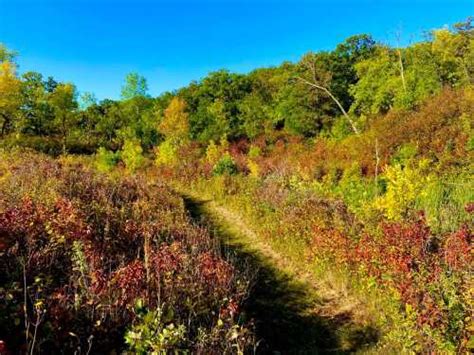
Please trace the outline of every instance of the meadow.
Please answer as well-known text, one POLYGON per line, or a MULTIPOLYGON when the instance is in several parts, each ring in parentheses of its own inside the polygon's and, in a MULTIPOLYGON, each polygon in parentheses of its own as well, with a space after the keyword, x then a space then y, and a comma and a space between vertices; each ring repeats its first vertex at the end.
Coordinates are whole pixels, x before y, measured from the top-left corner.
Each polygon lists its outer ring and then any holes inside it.
POLYGON ((369 35, 352 36, 330 51, 308 53, 299 60, 242 74, 219 70, 178 90, 150 97, 145 78, 134 72, 125 77, 121 100, 96 100, 91 93, 78 94, 74 84, 59 82, 35 72, 17 74, 15 53, 0 45, 0 353, 163 353, 180 352, 210 354, 233 353, 439 353, 466 354, 474 351, 472 308, 473 304, 474 160, 474 28, 470 19, 429 33, 424 40, 400 48, 379 43, 369 35))

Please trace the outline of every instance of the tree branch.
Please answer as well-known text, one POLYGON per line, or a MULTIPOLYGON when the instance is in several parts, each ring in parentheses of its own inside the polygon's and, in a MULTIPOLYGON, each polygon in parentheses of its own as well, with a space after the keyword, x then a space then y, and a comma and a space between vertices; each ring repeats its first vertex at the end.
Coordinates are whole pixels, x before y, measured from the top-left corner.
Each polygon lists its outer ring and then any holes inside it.
POLYGON ((315 82, 314 83, 307 80, 303 78, 298 76, 297 79, 298 79, 304 83, 312 87, 320 90, 326 93, 337 105, 342 113, 348 121, 350 123, 351 127, 355 134, 359 134, 359 132, 355 124, 348 114, 339 101, 326 87, 319 85, 315 82))

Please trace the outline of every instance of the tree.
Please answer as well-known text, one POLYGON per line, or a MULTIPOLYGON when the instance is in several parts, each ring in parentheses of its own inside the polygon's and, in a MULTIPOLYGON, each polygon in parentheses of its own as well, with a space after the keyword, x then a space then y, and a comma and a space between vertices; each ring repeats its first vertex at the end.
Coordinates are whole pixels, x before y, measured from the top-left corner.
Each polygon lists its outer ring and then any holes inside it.
POLYGON ((52 108, 48 103, 46 90, 42 75, 36 72, 28 72, 22 75, 22 123, 21 128, 23 132, 38 135, 43 135, 49 133, 51 123, 53 115, 52 108))
POLYGON ((189 116, 186 110, 186 102, 182 99, 178 97, 174 97, 166 108, 159 124, 159 130, 166 138, 158 147, 156 151, 156 164, 160 166, 161 165, 173 166, 179 162, 179 148, 185 144, 189 137, 189 116))
POLYGON ((235 138, 240 134, 241 128, 239 125, 239 104, 247 94, 251 92, 251 83, 248 76, 222 70, 211 73, 200 82, 194 82, 186 88, 179 91, 178 95, 186 101, 189 114, 191 132, 191 137, 206 143, 211 139, 218 140, 222 134, 227 134, 231 138, 235 138))
POLYGON ((45 82, 44 83, 45 89, 48 93, 52 93, 54 92, 56 88, 59 84, 53 77, 49 76, 45 82))
POLYGON ((207 113, 210 120, 206 134, 210 138, 215 139, 219 139, 222 137, 227 137, 231 131, 229 113, 227 112, 225 102, 219 98, 207 106, 207 113))
POLYGON ((74 125, 75 112, 74 112, 77 107, 76 92, 74 85, 67 83, 60 83, 55 89, 53 93, 49 96, 49 101, 54 110, 55 118, 55 126, 61 137, 63 152, 66 153, 66 141, 68 133, 74 125))
POLYGON ((454 86, 461 86, 474 82, 474 28, 472 25, 472 20, 468 19, 465 23, 459 23, 454 26, 455 31, 444 29, 433 31, 432 50, 440 69, 440 75, 444 83, 454 86))
POLYGON ((162 120, 159 125, 159 131, 167 137, 165 138, 177 141, 182 141, 187 139, 189 135, 189 116, 186 110, 186 105, 185 101, 178 97, 174 97, 165 111, 162 120))
POLYGON ((377 46, 372 55, 361 61, 357 62, 354 66, 359 80, 349 89, 354 98, 351 112, 361 115, 384 113, 393 108, 412 109, 428 97, 440 91, 443 86, 458 87, 468 85, 474 81, 474 31, 469 20, 465 23, 455 25, 455 30, 443 29, 433 31, 426 41, 404 48, 397 48, 393 49, 387 46, 377 46))
POLYGON ((80 96, 79 106, 81 110, 85 110, 90 107, 96 104, 97 104, 97 99, 94 93, 90 92, 82 92, 80 96))
POLYGON ((18 117, 21 104, 21 82, 16 75, 15 65, 7 60, 0 63, 0 136, 4 136, 13 126, 14 119, 18 117))
POLYGON ((254 92, 245 97, 239 105, 241 125, 243 131, 248 138, 253 138, 265 132, 271 122, 269 118, 272 117, 270 113, 271 109, 258 93, 254 92))
POLYGON ((314 89, 319 90, 331 98, 344 116, 350 124, 353 131, 357 134, 359 133, 355 124, 339 100, 330 90, 330 85, 332 78, 332 73, 324 68, 319 62, 319 59, 323 56, 316 56, 311 54, 305 55, 301 61, 301 66, 305 69, 303 75, 296 76, 297 79, 314 89))
POLYGON ((125 83, 122 87, 121 96, 123 100, 128 100, 140 96, 145 97, 147 96, 148 88, 146 78, 142 76, 137 73, 128 73, 125 78, 125 83))
POLYGON ((17 55, 18 54, 14 51, 9 50, 4 44, 0 43, 0 63, 3 62, 7 62, 14 63, 17 55))
POLYGON ((91 107, 88 111, 97 109, 99 110, 98 115, 99 117, 95 126, 95 132, 103 139, 102 144, 106 144, 110 147, 111 143, 113 143, 117 135, 117 131, 123 128, 126 124, 126 119, 119 102, 107 99, 102 101, 101 101, 99 105, 91 107))
POLYGON ((336 96, 346 111, 350 109, 353 99, 349 91, 350 86, 355 84, 358 80, 357 74, 354 65, 359 62, 372 57, 376 50, 377 44, 371 36, 366 34, 360 34, 348 38, 343 42, 337 45, 336 49, 329 54, 330 60, 327 61, 327 68, 331 73, 330 91, 336 96))
POLYGON ((374 56, 358 63, 355 66, 359 79, 357 83, 351 87, 350 91, 354 98, 354 102, 350 110, 356 114, 363 115, 385 113, 394 105, 394 97, 403 92, 399 69, 397 54, 391 48, 380 46, 374 56))

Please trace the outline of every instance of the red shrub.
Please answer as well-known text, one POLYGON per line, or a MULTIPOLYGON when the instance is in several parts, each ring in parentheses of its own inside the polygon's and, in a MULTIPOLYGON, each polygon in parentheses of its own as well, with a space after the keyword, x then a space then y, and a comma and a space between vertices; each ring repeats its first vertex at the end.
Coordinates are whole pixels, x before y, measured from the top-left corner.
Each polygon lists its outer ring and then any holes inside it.
POLYGON ((154 271, 159 274, 163 273, 178 272, 184 267, 184 259, 187 257, 186 252, 183 246, 180 242, 175 242, 170 245, 165 245, 161 246, 158 252, 154 253, 151 259, 154 267, 154 271))
POLYGON ((211 285, 215 288, 226 287, 230 284, 231 278, 232 280, 233 269, 228 263, 209 252, 205 252, 199 256, 199 273, 204 280, 205 284, 211 285))
POLYGON ((473 234, 465 224, 460 230, 452 234, 446 239, 443 250, 444 252, 444 260, 450 269, 457 271, 464 271, 466 267, 472 266, 473 260, 472 240, 473 234))
POLYGON ((138 298, 143 298, 145 295, 147 281, 146 280, 146 275, 145 268, 142 261, 136 260, 121 268, 115 272, 110 285, 111 290, 118 292, 116 301, 118 306, 133 306, 133 301, 138 298))

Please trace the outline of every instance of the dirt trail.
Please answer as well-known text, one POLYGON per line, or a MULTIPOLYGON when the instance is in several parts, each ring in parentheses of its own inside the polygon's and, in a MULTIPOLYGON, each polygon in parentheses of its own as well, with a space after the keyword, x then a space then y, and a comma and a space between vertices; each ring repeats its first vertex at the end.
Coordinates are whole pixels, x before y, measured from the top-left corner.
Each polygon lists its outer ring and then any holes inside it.
POLYGON ((360 350, 377 340, 377 332, 373 329, 359 326, 352 321, 351 310, 344 309, 345 302, 341 302, 341 295, 321 291, 318 282, 313 275, 292 264, 289 260, 275 251, 252 230, 239 215, 211 200, 203 200, 193 196, 185 195, 185 203, 193 219, 209 228, 215 237, 219 239, 225 253, 245 269, 256 275, 250 293, 244 306, 244 314, 255 321, 257 336, 260 341, 256 353, 289 354, 351 353, 360 350))

